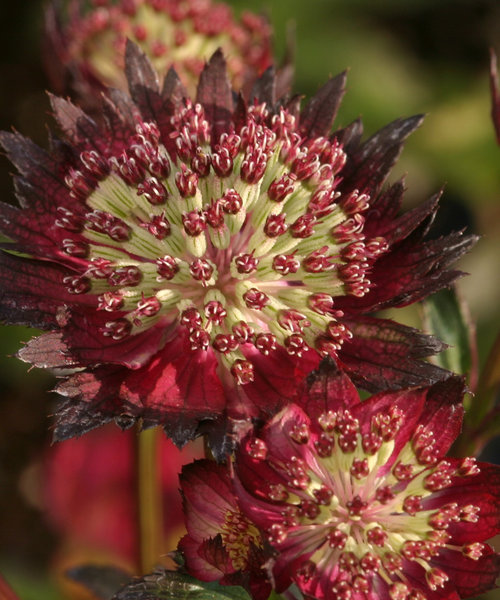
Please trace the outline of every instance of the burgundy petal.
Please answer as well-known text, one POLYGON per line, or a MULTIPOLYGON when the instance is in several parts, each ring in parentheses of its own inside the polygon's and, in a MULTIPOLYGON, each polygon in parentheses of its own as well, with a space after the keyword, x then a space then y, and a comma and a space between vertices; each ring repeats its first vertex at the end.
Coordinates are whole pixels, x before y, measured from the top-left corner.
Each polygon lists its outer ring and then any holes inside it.
POLYGON ((231 88, 226 69, 226 62, 222 52, 219 48, 213 55, 201 73, 197 92, 196 101, 203 105, 205 112, 209 121, 212 125, 212 134, 216 140, 224 132, 228 131, 233 109, 233 104, 231 88))
POLYGON ((189 573, 202 581, 218 581, 224 576, 224 569, 223 565, 227 563, 228 558, 219 535, 213 539, 202 542, 194 539, 186 534, 179 543, 178 548, 183 554, 186 562, 186 567, 189 573))
POLYGON ((436 450, 443 455, 447 453, 452 444, 461 432, 464 411, 463 404, 463 399, 466 389, 464 377, 454 375, 431 386, 428 391, 425 406, 419 423, 433 431, 436 444, 436 450))
POLYGON ((357 119, 347 126, 334 132, 331 137, 332 140, 335 140, 342 144, 347 154, 349 155, 355 152, 359 145, 363 134, 363 125, 361 119, 357 119))
POLYGON ((400 209, 405 188, 403 182, 397 182, 380 194, 371 204, 365 216, 366 222, 365 232, 369 236, 382 235, 391 246, 401 241, 411 234, 414 230, 424 222, 432 222, 436 213, 441 192, 434 195, 426 201, 409 211, 398 216, 400 209))
POLYGON ((62 281, 69 273, 66 269, 47 263, 21 258, 0 252, 0 317, 6 321, 35 327, 53 329, 58 325, 57 321, 58 315, 63 316, 65 303, 71 303, 74 297, 67 290, 62 281), (39 291, 43 289, 43 296, 39 291))
POLYGON ((57 331, 43 334, 30 340, 24 347, 20 349, 17 355, 20 359, 37 367, 44 368, 67 368, 79 366, 79 362, 72 357, 64 340, 64 335, 62 331, 57 331))
POLYGON ((303 408, 306 413, 313 419, 318 418, 321 414, 337 408, 343 407, 351 409, 360 403, 359 395, 351 380, 335 363, 331 358, 324 358, 320 364, 319 368, 311 373, 307 378, 307 383, 303 385, 297 396, 296 403, 303 408))
POLYGON ((472 560, 465 557, 460 552, 453 552, 448 550, 441 553, 432 561, 445 572, 453 577, 453 584, 458 593, 460 598, 469 598, 483 593, 489 590, 495 589, 495 585, 500 569, 500 555, 496 553, 489 546, 485 551, 484 555, 478 560, 472 560))
POLYGON ((191 536, 199 540, 212 536, 219 532, 220 525, 224 522, 226 510, 236 507, 236 499, 232 490, 232 485, 227 466, 220 465, 211 460, 203 459, 184 466, 180 476, 180 482, 182 486, 186 516, 190 522, 192 512, 204 521, 201 526, 192 529, 191 536))
POLYGON ((344 72, 331 79, 325 84, 321 88, 312 98, 303 110, 300 116, 300 127, 303 134, 309 137, 326 136, 329 134, 342 99, 345 92, 346 72, 344 72))
POLYGON ((353 335, 352 339, 345 341, 339 354, 339 360, 355 383, 370 391, 376 391, 384 389, 395 389, 425 385, 445 378, 449 375, 447 371, 420 359, 436 353, 444 349, 445 345, 434 337, 422 333, 415 329, 401 325, 389 320, 369 317, 359 317, 355 320, 346 319, 344 321, 353 335))
POLYGON ((355 312, 364 313, 394 306, 401 307, 420 300, 433 293, 448 286, 464 273, 445 269, 469 250, 478 240, 477 236, 465 235, 461 232, 456 232, 444 237, 424 242, 419 231, 415 235, 394 246, 391 251, 375 262, 370 274, 370 279, 373 283, 369 292, 361 298, 346 297, 338 299, 337 304, 339 308, 355 312))
MULTIPOLYGON (((480 473, 463 477, 454 477, 450 486, 441 491, 437 492, 429 499, 425 503, 426 508, 433 509, 444 504, 456 502, 461 506, 471 505, 479 507, 480 518, 478 522, 469 522, 451 523, 448 532, 456 544, 466 544, 476 542, 483 542, 500 533, 500 466, 478 462, 480 473)), ((459 467, 462 461, 458 459, 446 459, 452 462, 453 466, 459 467)))
POLYGON ((80 108, 68 100, 49 94, 51 104, 55 118, 60 128, 73 143, 77 143, 82 140, 87 140, 91 142, 99 139, 99 132, 97 124, 80 108))
POLYGON ((144 52, 135 44, 129 40, 127 42, 125 56, 125 71, 128 83, 130 94, 132 98, 146 120, 155 120, 161 116, 162 101, 160 91, 158 76, 144 52))
POLYGON ((276 89, 277 85, 276 78, 276 72, 274 67, 270 66, 255 82, 252 88, 249 100, 251 104, 254 100, 258 103, 266 103, 269 107, 273 107, 276 101, 276 89))
POLYGON ((169 101, 175 106, 179 106, 183 99, 187 98, 188 95, 174 68, 172 66, 168 71, 164 79, 161 96, 169 101))
POLYGON ((398 119, 385 127, 366 141, 352 154, 343 174, 343 180, 341 186, 341 190, 346 193, 356 189, 370 194, 377 191, 382 184, 401 153, 404 141, 423 121, 423 115, 418 115, 405 119, 398 119))

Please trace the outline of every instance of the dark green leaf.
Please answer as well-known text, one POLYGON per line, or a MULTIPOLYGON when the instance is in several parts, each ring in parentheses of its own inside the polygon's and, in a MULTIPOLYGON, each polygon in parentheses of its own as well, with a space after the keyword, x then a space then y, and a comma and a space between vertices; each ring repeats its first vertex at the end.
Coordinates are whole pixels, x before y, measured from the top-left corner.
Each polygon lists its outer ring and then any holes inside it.
POLYGON ((446 343, 449 347, 431 359, 438 366, 459 374, 468 374, 474 362, 475 346, 473 342, 474 336, 467 309, 457 296, 455 289, 451 288, 439 291, 424 302, 424 327, 428 333, 431 333, 446 343))
POLYGON ((136 578, 123 588, 114 596, 112 600, 250 600, 250 596, 243 588, 235 586, 223 586, 215 582, 211 583, 201 582, 190 576, 178 572, 159 569, 154 572, 141 578, 136 578))

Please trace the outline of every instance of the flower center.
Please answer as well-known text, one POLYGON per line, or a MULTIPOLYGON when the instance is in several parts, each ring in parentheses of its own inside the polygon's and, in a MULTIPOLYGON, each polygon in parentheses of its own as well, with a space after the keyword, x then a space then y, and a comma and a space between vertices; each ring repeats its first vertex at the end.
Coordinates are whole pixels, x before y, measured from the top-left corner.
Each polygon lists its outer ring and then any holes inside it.
POLYGON ((425 570, 427 584, 432 591, 448 582, 448 575, 431 563, 443 548, 457 550, 475 561, 482 555, 482 544, 454 546, 447 530, 455 522, 476 522, 479 518, 479 507, 470 505, 447 504, 433 509, 425 508, 434 493, 451 485, 452 477, 473 475, 479 472, 473 459, 465 459, 457 470, 447 461, 438 461, 433 435, 420 426, 409 443, 400 451, 397 461, 392 461, 396 437, 402 422, 402 412, 394 406, 388 414, 379 413, 372 417, 370 430, 362 432, 358 421, 347 411, 328 412, 320 416, 316 425, 311 428, 307 423, 288 425, 288 434, 300 452, 284 465, 282 459, 274 460, 263 440, 253 439, 246 449, 252 457, 266 460, 283 479, 283 483, 271 483, 266 494, 271 501, 282 503, 282 520, 270 527, 269 542, 283 552, 289 548, 302 548, 304 562, 296 577, 307 580, 317 572, 327 571, 337 564, 339 569, 336 581, 341 582, 341 589, 333 589, 339 597, 348 599, 356 592, 375 590, 377 578, 388 585, 391 600, 405 600, 412 591, 415 598, 425 598, 422 593, 408 586, 404 573, 408 561, 413 561, 425 570))
POLYGON ((249 558, 252 545, 258 548, 262 547, 261 535, 255 526, 239 512, 229 510, 226 513, 221 535, 224 547, 229 554, 234 570, 243 570, 249 567, 249 558))
POLYGON ((62 207, 55 225, 66 232, 61 249, 82 274, 64 280, 72 294, 97 294, 98 310, 110 312, 110 318, 100 330, 102 335, 118 340, 161 324, 174 334, 176 327, 184 327, 192 350, 215 350, 219 363, 228 368, 242 385, 253 379, 252 353, 268 354, 279 345, 298 358, 311 347, 322 355, 334 355, 351 334, 339 320, 343 313, 335 308, 335 296, 366 294, 370 286, 367 274, 373 261, 388 248, 384 238, 365 240, 362 214, 368 207, 369 197, 356 191, 343 197, 336 188, 346 156, 339 145, 324 138, 305 140, 298 134, 294 117, 285 111, 271 118, 264 106, 253 107, 239 133, 222 134, 217 144, 210 143, 210 127, 200 106, 188 104, 172 121, 175 148, 167 151, 155 124, 140 123, 125 152, 108 156, 94 151, 81 153, 82 169, 72 169, 66 179, 71 195, 81 201, 80 214, 62 207))

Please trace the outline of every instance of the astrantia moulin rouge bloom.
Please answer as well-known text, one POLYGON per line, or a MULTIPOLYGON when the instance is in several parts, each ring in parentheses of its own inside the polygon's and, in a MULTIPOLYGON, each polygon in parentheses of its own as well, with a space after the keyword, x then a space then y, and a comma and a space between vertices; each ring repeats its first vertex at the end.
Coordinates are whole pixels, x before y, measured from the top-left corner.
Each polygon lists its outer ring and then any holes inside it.
POLYGON ((191 91, 195 91, 197 81, 206 60, 221 46, 228 57, 228 73, 237 90, 252 81, 271 64, 271 28, 265 19, 252 13, 245 12, 239 21, 235 20, 228 5, 208 0, 95 0, 90 8, 81 0, 72 0, 65 12, 53 4, 48 7, 46 18, 46 66, 57 88, 66 93, 68 84, 86 105, 92 101, 92 95, 108 86, 126 90, 127 84, 123 69, 126 40, 130 39, 139 45, 149 58, 160 75, 164 76, 170 67, 174 66, 182 82, 191 91))
POLYGON ((53 97, 53 110, 67 140, 53 140, 50 152, 43 151, 17 133, 2 133, 1 141, 22 175, 15 180, 21 208, 4 205, 0 215, 1 230, 14 241, 0 259, 2 318, 53 331, 31 341, 20 353, 21 358, 38 366, 70 370, 58 391, 73 398, 63 408, 55 435, 59 439, 82 432, 114 417, 124 424, 140 416, 150 423, 161 423, 179 444, 194 435, 201 420, 271 416, 295 395, 298 382, 327 355, 341 362, 361 384, 371 389, 420 384, 442 378, 445 372, 419 359, 442 348, 437 340, 395 323, 364 315, 383 307, 408 304, 450 283, 459 273, 445 268, 475 241, 458 233, 431 242, 423 239, 436 208, 437 198, 399 217, 404 186, 399 182, 381 192, 381 187, 408 134, 421 122, 420 116, 396 121, 362 144, 360 124, 329 134, 343 91, 344 75, 331 79, 301 112, 298 99, 277 101, 270 71, 255 86, 250 106, 232 96, 221 52, 216 53, 201 75, 195 103, 188 99, 174 71, 169 72, 162 89, 148 59, 130 42, 127 68, 131 97, 116 91, 103 98, 103 121, 97 124, 71 103, 53 97))
POLYGON ((184 467, 180 476, 181 489, 187 533, 180 542, 179 549, 183 555, 185 569, 191 575, 203 581, 218 581, 224 584, 243 586, 251 592, 253 598, 267 600, 271 589, 264 563, 268 556, 264 550, 264 537, 254 524, 241 513, 238 505, 228 467, 209 460, 199 460, 184 467))
POLYGON ((494 587, 500 571, 500 558, 485 541, 500 532, 500 467, 465 459, 446 458, 445 454, 461 429, 463 382, 457 376, 431 387, 377 394, 362 403, 348 378, 324 363, 300 399, 301 406, 291 404, 264 426, 258 434, 248 434, 236 455, 236 491, 242 512, 265 533, 276 554, 269 565, 278 592, 283 592, 294 582, 307 597, 329 600, 456 600, 476 595, 494 587))

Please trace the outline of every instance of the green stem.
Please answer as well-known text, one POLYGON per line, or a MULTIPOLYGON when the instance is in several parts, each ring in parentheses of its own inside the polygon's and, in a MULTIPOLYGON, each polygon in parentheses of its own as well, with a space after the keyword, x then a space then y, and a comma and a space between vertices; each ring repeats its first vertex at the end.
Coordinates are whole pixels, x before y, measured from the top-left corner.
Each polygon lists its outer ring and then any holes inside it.
POLYGON ((158 449, 160 437, 162 433, 161 427, 144 430, 139 432, 137 440, 137 472, 140 560, 140 569, 142 574, 150 573, 161 561, 161 556, 163 552, 163 519, 160 463, 158 449))

